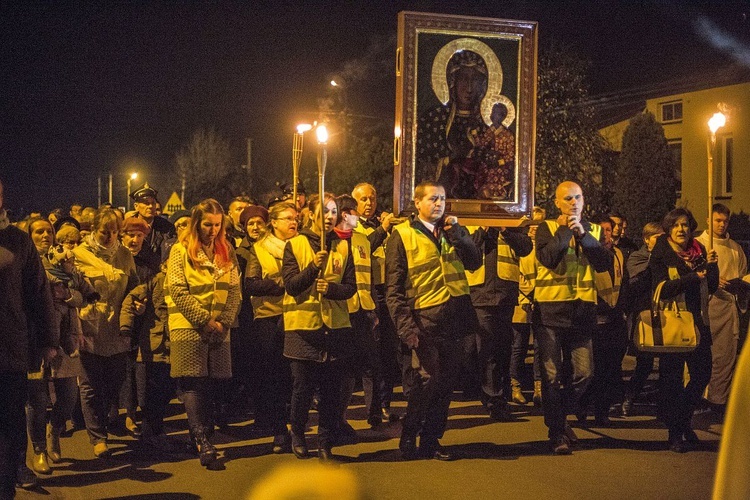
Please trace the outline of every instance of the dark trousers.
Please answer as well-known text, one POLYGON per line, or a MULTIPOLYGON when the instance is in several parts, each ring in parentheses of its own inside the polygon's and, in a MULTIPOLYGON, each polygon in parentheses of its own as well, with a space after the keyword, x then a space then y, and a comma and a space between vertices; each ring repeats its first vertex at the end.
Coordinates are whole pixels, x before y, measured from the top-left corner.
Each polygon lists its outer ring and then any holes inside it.
POLYGON ((581 409, 585 410, 589 405, 593 405, 595 417, 604 417, 608 415, 611 404, 622 396, 623 391, 622 374, 622 361, 627 348, 627 328, 624 321, 619 321, 598 325, 592 337, 592 345, 594 366, 592 379, 586 391, 582 396, 580 402, 581 409))
POLYGON ((0 377, 0 495, 4 498, 12 498, 15 493, 15 486, 17 470, 26 451, 26 436, 24 407, 27 399, 27 380, 25 372, 1 372, 0 377))
POLYGON ((170 375, 170 367, 169 363, 153 362, 142 363, 145 374, 145 392, 142 405, 143 417, 143 434, 147 436, 155 436, 163 433, 163 421, 170 401, 174 395, 175 391, 174 382, 170 375))
MULTIPOLYGON (((531 335, 531 323, 512 323, 513 333, 513 344, 509 371, 511 379, 521 380, 521 371, 524 365, 529 346, 529 342, 531 335)), ((533 380, 541 380, 541 368, 539 360, 536 336, 534 336, 533 345, 534 349, 533 358, 533 380)))
POLYGON ((80 357, 83 370, 79 382, 82 409, 91 444, 107 441, 107 432, 108 416, 110 407, 118 402, 118 398, 125 376, 128 352, 107 356, 101 356, 81 350, 80 357))
POLYGON ((476 341, 478 360, 481 377, 482 397, 483 403, 490 409, 507 401, 510 391, 510 366, 513 337, 512 323, 513 307, 499 306, 495 307, 475 307, 478 324, 476 335, 476 341))
POLYGON ((146 374, 144 362, 137 362, 138 351, 134 350, 127 353, 127 359, 125 376, 119 396, 120 407, 125 408, 129 415, 135 415, 138 407, 143 408, 146 391, 146 374))
POLYGON ((626 387, 626 396, 632 399, 636 399, 642 391, 645 384, 653 368, 654 360, 655 356, 650 353, 636 352, 636 364, 632 375, 626 387))
POLYGON ((711 347, 700 344, 694 351, 688 355, 668 354, 661 354, 660 359, 659 373, 660 387, 660 414, 664 423, 670 431, 680 434, 691 428, 692 414, 698 405, 711 377, 712 365, 712 356, 711 347), (690 379, 687 385, 683 387, 683 376, 685 363, 687 363, 690 379))
POLYGON ((292 433, 298 437, 304 436, 304 432, 307 424, 310 408, 315 390, 318 389, 319 399, 317 408, 319 415, 318 431, 319 447, 324 448, 330 448, 332 444, 332 435, 338 425, 341 415, 340 411, 341 391, 342 382, 346 369, 346 360, 340 360, 321 362, 292 359, 290 362, 293 385, 291 401, 291 413, 290 417, 292 433))
MULTIPOLYGON (((49 379, 44 378, 36 380, 29 380, 28 387, 29 396, 26 406, 27 431, 35 449, 44 450, 46 446, 47 407, 49 403, 49 379)), ((65 429, 66 421, 70 419, 75 404, 78 391, 77 381, 75 377, 57 378, 51 381, 54 385, 56 398, 50 414, 50 424, 58 433, 65 429)))
MULTIPOLYGON (((368 411, 368 416, 380 416, 382 404, 382 396, 381 389, 384 383, 382 378, 380 353, 377 336, 379 332, 373 328, 373 321, 368 312, 361 309, 350 316, 353 331, 355 346, 353 361, 349 364, 351 369, 347 375, 343 388, 350 394, 342 394, 342 401, 349 401, 354 384, 353 379, 361 377, 362 381, 366 407, 368 411)), ((345 412, 346 408, 341 409, 345 412)))
POLYGON ((418 346, 412 351, 410 356, 405 356, 403 366, 404 370, 405 392, 407 399, 407 410, 404 418, 401 440, 414 440, 420 435, 420 444, 433 443, 442 437, 446 428, 449 408, 454 381, 460 371, 461 359, 461 349, 460 340, 454 335, 428 335, 420 336, 418 346))
POLYGON ((290 402, 292 389, 291 372, 288 359, 283 356, 284 342, 284 333, 281 315, 267 318, 255 318, 253 328, 258 350, 257 382, 258 396, 255 417, 255 424, 261 428, 269 428, 277 434, 286 432, 286 424, 288 417, 287 406, 290 402))
POLYGON ((542 394, 545 425, 549 428, 549 438, 555 438, 564 434, 567 415, 576 407, 579 399, 588 386, 591 377, 593 361, 591 333, 581 328, 560 328, 534 324, 534 333, 538 342, 540 362, 542 366, 542 394), (568 368, 564 369, 564 360, 568 363, 568 368))
POLYGON ((380 403, 382 407, 389 408, 392 399, 393 389, 398 384, 401 372, 401 352, 399 348, 399 341, 395 326, 388 310, 385 299, 385 285, 374 285, 372 291, 376 306, 376 313, 378 317, 378 323, 373 332, 378 351, 380 378, 377 388, 379 392, 380 403))

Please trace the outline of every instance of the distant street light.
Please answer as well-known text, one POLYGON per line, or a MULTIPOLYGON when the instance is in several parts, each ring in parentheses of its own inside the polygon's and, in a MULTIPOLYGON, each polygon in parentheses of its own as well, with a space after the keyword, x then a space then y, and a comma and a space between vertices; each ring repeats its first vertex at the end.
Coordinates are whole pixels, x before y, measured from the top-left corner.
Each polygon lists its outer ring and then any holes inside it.
POLYGON ((708 122, 708 124, 711 134, 707 145, 708 165, 708 216, 709 250, 713 250, 713 211, 712 209, 714 200, 713 185, 713 157, 716 146, 716 132, 726 124, 726 116, 720 112, 714 114, 708 122))
POLYGON ((335 80, 331 80, 330 84, 334 87, 338 87, 339 85, 335 80))
POLYGON ((327 149, 328 133, 325 125, 319 125, 316 130, 316 134, 319 147, 317 158, 318 170, 319 212, 321 219, 321 250, 326 250, 326 241, 325 243, 326 234, 324 220, 325 194, 324 185, 324 181, 327 159, 327 149))
POLYGON ((293 170, 293 202, 298 211, 301 207, 298 206, 298 196, 297 189, 299 181, 299 169, 301 161, 303 146, 303 136, 305 132, 312 129, 312 124, 297 124, 297 131, 294 135, 293 146, 293 164, 292 162, 293 170))
POLYGON ((129 176, 127 180, 127 196, 126 201, 127 211, 130 211, 131 207, 131 183, 132 181, 137 179, 138 175, 138 174, 134 172, 129 175, 129 176))

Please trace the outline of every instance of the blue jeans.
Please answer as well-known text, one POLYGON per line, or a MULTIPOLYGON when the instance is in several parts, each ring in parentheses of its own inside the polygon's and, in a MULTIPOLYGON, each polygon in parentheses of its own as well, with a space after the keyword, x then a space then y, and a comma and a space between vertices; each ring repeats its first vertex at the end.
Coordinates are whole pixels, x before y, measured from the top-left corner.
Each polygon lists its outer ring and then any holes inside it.
POLYGON ((567 416, 575 408, 579 398, 589 384, 592 375, 593 363, 591 332, 576 327, 570 328, 561 328, 542 325, 534 325, 534 333, 537 339, 539 357, 542 368, 542 395, 545 424, 549 430, 549 437, 554 438, 563 435, 567 416))

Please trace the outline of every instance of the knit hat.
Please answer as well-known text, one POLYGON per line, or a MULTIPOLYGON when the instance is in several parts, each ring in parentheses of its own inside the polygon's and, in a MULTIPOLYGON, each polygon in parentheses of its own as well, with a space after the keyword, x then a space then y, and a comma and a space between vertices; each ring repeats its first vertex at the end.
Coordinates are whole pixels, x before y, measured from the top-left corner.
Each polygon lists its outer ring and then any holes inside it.
POLYGON ((143 219, 136 217, 127 217, 124 221, 121 232, 140 231, 146 236, 150 233, 151 229, 148 225, 143 219))
POLYGON ((268 219, 269 217, 267 209, 259 205, 251 205, 244 209, 240 216, 240 223, 243 228, 245 227, 249 219, 256 217, 261 217, 265 223, 268 223, 268 219))
POLYGON ((169 216, 169 223, 170 221, 173 225, 174 224, 180 219, 184 217, 189 217, 191 216, 191 212, 186 210, 177 210, 169 216))
POLYGON ((60 244, 51 246, 47 253, 47 259, 54 267, 70 259, 74 258, 73 252, 62 245, 60 244))

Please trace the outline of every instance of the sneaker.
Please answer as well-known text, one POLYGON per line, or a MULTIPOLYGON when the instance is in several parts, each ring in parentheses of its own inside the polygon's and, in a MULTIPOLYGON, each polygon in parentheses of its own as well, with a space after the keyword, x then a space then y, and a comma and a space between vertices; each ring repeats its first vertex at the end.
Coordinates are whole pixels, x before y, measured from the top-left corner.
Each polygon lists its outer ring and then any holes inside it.
POLYGON ((568 455, 572 454, 568 440, 565 435, 561 435, 550 439, 550 446, 554 455, 568 455))
POLYGON ((37 486, 38 482, 38 478, 30 468, 29 468, 25 463, 18 467, 16 481, 16 487, 27 490, 33 489, 37 486))
POLYGON ((104 458, 110 456, 111 453, 106 442, 99 442, 94 445, 94 455, 98 458, 104 458))

